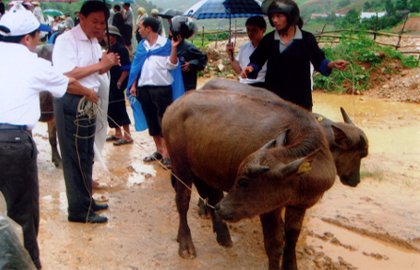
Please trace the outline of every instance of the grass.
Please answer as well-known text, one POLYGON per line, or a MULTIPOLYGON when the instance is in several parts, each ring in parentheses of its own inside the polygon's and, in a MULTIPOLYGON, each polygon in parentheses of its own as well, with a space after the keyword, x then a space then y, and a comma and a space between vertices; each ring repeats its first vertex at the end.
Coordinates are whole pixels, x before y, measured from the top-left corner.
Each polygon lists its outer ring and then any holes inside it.
POLYGON ((373 172, 369 171, 361 171, 360 174, 361 179, 367 178, 371 178, 376 180, 380 182, 383 181, 384 177, 384 173, 383 171, 379 169, 375 169, 373 172))

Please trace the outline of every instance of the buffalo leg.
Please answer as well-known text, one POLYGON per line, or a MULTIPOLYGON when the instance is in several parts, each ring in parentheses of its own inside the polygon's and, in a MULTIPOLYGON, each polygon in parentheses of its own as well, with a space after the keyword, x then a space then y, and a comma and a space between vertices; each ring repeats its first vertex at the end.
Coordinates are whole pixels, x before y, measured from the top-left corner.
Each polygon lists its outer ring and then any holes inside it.
POLYGON ((264 239, 264 244, 265 248, 269 261, 269 269, 280 269, 280 261, 282 253, 284 238, 283 224, 284 225, 281 215, 282 208, 278 208, 270 212, 260 215, 260 219, 262 224, 264 239))
MULTIPOLYGON (((217 242, 221 245, 225 247, 232 247, 233 245, 229 231, 229 230, 226 224, 220 217, 220 216, 216 214, 214 209, 210 207, 207 207, 207 211, 211 213, 210 214, 212 219, 213 227, 213 231, 216 232, 217 238, 217 242)), ((223 199, 223 191, 210 187, 201 181, 201 180, 197 178, 193 181, 201 197, 209 199, 209 204, 214 206, 223 199)))
MULTIPOLYGON (((174 186, 176 193, 176 197, 175 199, 179 215, 179 227, 178 231, 177 240, 179 243, 179 256, 185 259, 190 258, 192 259, 196 257, 196 252, 195 247, 193 243, 190 229, 188 225, 187 218, 187 214, 191 197, 191 190, 186 187, 185 185, 174 179, 174 176, 172 176, 172 182, 176 181, 176 184, 174 186)), ((192 181, 188 182, 185 182, 191 189, 192 185, 192 181)), ((179 177, 184 181, 189 178, 183 177, 179 177)), ((175 170, 172 171, 176 174, 175 170)))
POLYGON ((296 253, 295 248, 296 250, 296 244, 298 240, 302 227, 303 220, 306 210, 306 209, 297 208, 291 207, 286 207, 285 226, 285 231, 286 239, 283 256, 282 269, 293 270, 297 270, 296 253))
POLYGON ((199 210, 198 212, 200 217, 205 219, 208 218, 209 218, 208 215, 209 214, 207 210, 207 207, 201 198, 200 200, 199 198, 198 203, 199 210))
POLYGON ((52 119, 54 120, 48 122, 48 131, 49 141, 51 146, 52 154, 52 161, 54 164, 56 168, 62 168, 62 162, 59 152, 58 154, 57 141, 57 134, 56 130, 55 119, 52 119))

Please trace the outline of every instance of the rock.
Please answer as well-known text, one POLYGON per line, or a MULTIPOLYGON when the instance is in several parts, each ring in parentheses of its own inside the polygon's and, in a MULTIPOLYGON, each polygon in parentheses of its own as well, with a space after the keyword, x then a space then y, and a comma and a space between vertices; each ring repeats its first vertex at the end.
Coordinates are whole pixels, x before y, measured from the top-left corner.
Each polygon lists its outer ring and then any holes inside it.
POLYGON ((226 68, 223 64, 218 64, 220 65, 217 65, 219 71, 221 72, 225 71, 225 67, 226 68))

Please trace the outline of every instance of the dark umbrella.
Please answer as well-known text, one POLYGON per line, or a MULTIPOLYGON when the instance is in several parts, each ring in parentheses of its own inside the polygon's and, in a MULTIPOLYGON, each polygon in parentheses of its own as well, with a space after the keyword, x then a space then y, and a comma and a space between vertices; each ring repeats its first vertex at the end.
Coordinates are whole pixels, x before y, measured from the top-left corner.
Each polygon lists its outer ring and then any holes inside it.
POLYGON ((172 17, 179 15, 182 15, 183 13, 182 11, 175 9, 167 9, 162 12, 157 14, 157 15, 161 17, 169 20, 173 18, 172 17))
POLYGON ((229 18, 229 34, 231 31, 231 18, 238 18, 249 17, 259 15, 264 15, 264 14, 261 8, 261 2, 253 0, 202 0, 195 4, 184 12, 182 16, 186 16, 195 18, 198 20, 202 19, 206 19, 229 18))

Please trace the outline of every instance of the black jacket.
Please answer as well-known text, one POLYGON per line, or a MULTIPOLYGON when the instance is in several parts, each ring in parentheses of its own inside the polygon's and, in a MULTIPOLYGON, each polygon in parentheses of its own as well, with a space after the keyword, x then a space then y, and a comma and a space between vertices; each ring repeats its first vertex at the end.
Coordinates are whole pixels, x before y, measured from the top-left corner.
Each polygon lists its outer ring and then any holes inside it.
MULTIPOLYGON (((250 63, 259 71, 267 60, 267 70, 265 84, 267 89, 275 93, 284 99, 307 109, 311 111, 312 107, 311 82, 310 63, 314 64, 314 69, 325 75, 329 75, 326 67, 329 61, 325 59, 325 54, 318 46, 316 39, 311 33, 302 30, 302 39, 294 40, 281 54, 279 50, 280 41, 274 39, 274 31, 266 35, 261 41, 258 47, 250 57, 250 63)), ((250 77, 256 76, 255 71, 250 77)))
POLYGON ((183 80, 185 88, 185 92, 192 89, 196 89, 197 83, 197 72, 204 69, 207 63, 207 55, 198 50, 196 46, 184 40, 177 46, 177 56, 180 61, 180 65, 183 63, 182 59, 185 61, 190 63, 190 70, 186 72, 182 71, 183 80))

